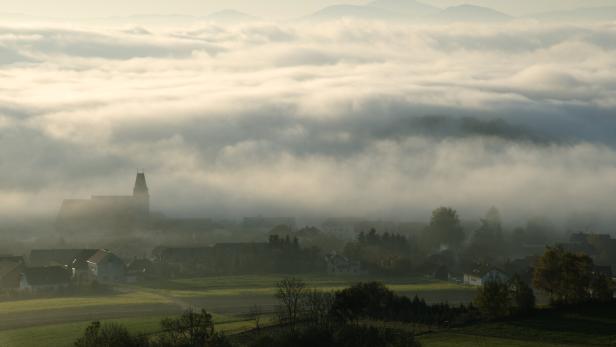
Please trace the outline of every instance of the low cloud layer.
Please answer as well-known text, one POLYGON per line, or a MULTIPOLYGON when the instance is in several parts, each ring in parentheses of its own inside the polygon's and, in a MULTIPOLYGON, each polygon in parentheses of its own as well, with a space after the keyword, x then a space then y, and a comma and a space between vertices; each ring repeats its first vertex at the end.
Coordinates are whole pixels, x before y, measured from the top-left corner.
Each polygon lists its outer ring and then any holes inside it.
POLYGON ((0 27, 0 209, 3 214, 55 214, 62 198, 130 192, 134 171, 144 169, 148 175, 154 207, 168 214, 238 217, 243 215, 358 216, 408 219, 425 218, 432 207, 449 204, 474 217, 493 205, 516 216, 540 213, 562 215, 572 211, 595 211, 607 215, 613 213, 616 185, 616 24, 575 25, 520 23, 481 25, 408 26, 354 21, 341 21, 317 26, 264 23, 229 25, 204 24, 181 28, 113 27, 0 27))

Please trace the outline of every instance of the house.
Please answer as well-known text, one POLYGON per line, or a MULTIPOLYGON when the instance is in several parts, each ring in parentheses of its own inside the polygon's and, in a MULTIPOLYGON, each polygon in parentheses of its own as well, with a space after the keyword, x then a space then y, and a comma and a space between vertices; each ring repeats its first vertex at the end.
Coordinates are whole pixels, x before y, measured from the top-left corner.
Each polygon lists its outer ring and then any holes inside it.
POLYGON ((99 250, 87 249, 89 250, 84 250, 75 256, 70 267, 72 271, 72 276, 75 283, 80 284, 88 284, 96 279, 91 272, 87 261, 99 250))
POLYGON ((108 250, 102 249, 97 251, 86 261, 91 277, 102 283, 117 282, 124 282, 126 274, 126 267, 124 262, 117 256, 108 250))
POLYGON ((335 275, 357 275, 361 274, 361 267, 359 261, 352 261, 345 257, 334 252, 325 256, 326 269, 328 274, 335 275))
POLYGON ((27 290, 36 292, 39 291, 55 291, 69 287, 71 280, 71 272, 66 268, 59 266, 51 266, 47 267, 35 267, 25 268, 21 274, 19 285, 20 290, 27 290))
POLYGON ((485 271, 475 270, 469 273, 464 273, 464 284, 468 285, 477 286, 481 286, 486 283, 499 281, 501 282, 505 282, 509 280, 509 276, 501 270, 497 269, 492 269, 485 271))
MULTIPOLYGON (((20 277, 24 267, 23 257, 20 261, 16 259, 0 260, 0 289, 15 289, 19 288, 20 277)), ((3 257, 5 259, 7 258, 3 257)))

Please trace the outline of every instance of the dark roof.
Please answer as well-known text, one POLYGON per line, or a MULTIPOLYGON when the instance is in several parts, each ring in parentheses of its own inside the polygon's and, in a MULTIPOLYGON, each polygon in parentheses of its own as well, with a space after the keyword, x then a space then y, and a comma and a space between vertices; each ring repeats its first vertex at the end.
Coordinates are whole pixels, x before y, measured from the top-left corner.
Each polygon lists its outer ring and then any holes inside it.
POLYGON ((93 256, 97 251, 98 250, 91 249, 87 250, 84 250, 75 257, 72 263, 72 267, 76 269, 80 269, 83 270, 88 268, 87 262, 89 258, 93 256))
POLYGON ((0 256, 0 261, 4 261, 20 263, 24 264, 25 262, 23 256, 2 255, 0 255, 0 256))
POLYGON ((155 272, 155 266, 153 262, 148 259, 134 259, 127 267, 127 273, 135 275, 144 274, 148 274, 155 272))
POLYGON ((42 249, 38 250, 31 250, 29 260, 31 266, 38 266, 61 265, 63 266, 68 265, 72 265, 73 261, 78 257, 84 253, 91 252, 91 254, 97 250, 81 249, 42 249))
POLYGON ((63 267, 59 266, 51 266, 49 267, 37 267, 27 268, 24 270, 24 274, 27 280, 28 284, 33 286, 50 285, 65 284, 70 282, 71 276, 70 271, 63 267))
POLYGON ((148 259, 134 259, 134 260, 130 262, 128 266, 127 266, 129 270, 141 271, 147 269, 148 269, 154 266, 153 262, 148 259))
POLYGON ((92 263, 97 264, 103 261, 103 260, 110 259, 110 260, 123 263, 121 259, 114 254, 108 250, 104 249, 100 249, 95 252, 87 261, 88 263, 92 263))

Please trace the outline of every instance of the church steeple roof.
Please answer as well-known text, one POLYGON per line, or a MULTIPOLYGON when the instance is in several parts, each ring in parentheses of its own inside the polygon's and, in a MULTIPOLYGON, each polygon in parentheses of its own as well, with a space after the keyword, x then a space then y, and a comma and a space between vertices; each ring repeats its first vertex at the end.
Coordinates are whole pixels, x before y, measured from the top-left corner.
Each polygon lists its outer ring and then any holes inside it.
POLYGON ((146 181, 145 174, 143 173, 137 173, 136 179, 133 192, 134 195, 148 195, 149 193, 146 181))

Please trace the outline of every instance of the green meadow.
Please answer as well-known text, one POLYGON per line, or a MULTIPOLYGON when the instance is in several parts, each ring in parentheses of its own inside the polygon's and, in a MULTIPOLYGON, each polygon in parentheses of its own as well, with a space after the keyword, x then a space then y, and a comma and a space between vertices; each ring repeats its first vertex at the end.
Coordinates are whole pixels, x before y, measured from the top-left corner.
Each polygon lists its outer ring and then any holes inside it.
POLYGON ((0 302, 0 315, 14 313, 48 310, 56 310, 76 308, 84 309, 99 306, 117 306, 128 305, 157 304, 164 304, 169 303, 169 299, 158 294, 148 291, 134 291, 132 292, 115 294, 103 296, 67 297, 23 300, 0 302))
MULTIPOLYGON (((40 346, 40 341, 45 341, 45 346, 68 346, 82 333, 87 325, 93 320, 112 321, 124 324, 132 331, 147 334, 157 331, 161 317, 176 315, 186 308, 205 309, 214 315, 219 329, 232 333, 241 331, 252 327, 254 323, 242 317, 253 304, 260 304, 266 310, 274 304, 275 283, 285 276, 220 276, 210 277, 153 281, 135 285, 118 287, 116 293, 102 296, 82 296, 35 299, 0 302, 0 346, 40 346)), ((336 278, 325 276, 301 276, 310 287, 325 290, 335 290, 344 288, 356 282, 378 280, 387 284, 392 290, 404 294, 424 297, 433 295, 437 301, 452 301, 463 300, 474 295, 475 288, 424 278, 399 279, 366 277, 336 278)))
MULTIPOLYGON (((275 291, 275 283, 280 280, 283 276, 254 276, 227 276, 169 280, 148 282, 142 285, 143 289, 147 288, 156 292, 162 292, 175 297, 216 296, 273 295, 275 291)), ((394 278, 356 277, 336 278, 321 276, 300 276, 310 287, 328 291, 339 290, 361 281, 379 281, 386 283, 388 287, 399 293, 451 291, 474 292, 475 289, 449 282, 437 281, 431 279, 418 277, 405 279, 394 278)))
MULTIPOLYGON (((75 323, 55 324, 43 326, 16 329, 4 331, 0 331, 0 347, 11 347, 15 346, 24 347, 38 347, 42 346, 51 347, 60 347, 71 346, 76 339, 81 336, 90 322, 79 322, 75 323)), ((141 318, 130 318, 107 320, 102 320, 102 322, 111 322, 121 324, 127 327, 131 332, 139 334, 153 334, 160 331, 160 321, 167 316, 153 316, 141 318)), ((241 318, 213 314, 217 330, 230 334, 243 331, 254 327, 254 322, 241 318)))

